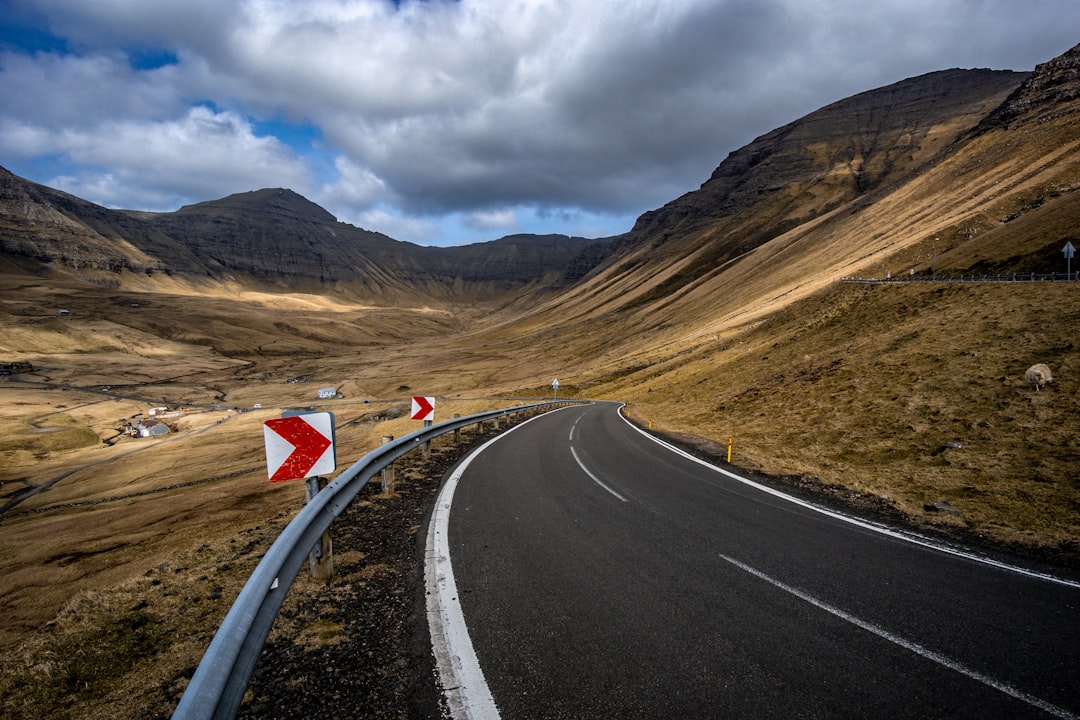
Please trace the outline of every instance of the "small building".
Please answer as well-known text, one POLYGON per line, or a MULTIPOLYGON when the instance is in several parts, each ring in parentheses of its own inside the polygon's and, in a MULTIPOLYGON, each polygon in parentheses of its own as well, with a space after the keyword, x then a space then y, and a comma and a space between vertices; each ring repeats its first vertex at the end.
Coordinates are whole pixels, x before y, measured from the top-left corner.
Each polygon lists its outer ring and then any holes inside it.
POLYGON ((153 419, 147 419, 142 421, 138 425, 138 430, 141 437, 155 437, 170 433, 168 425, 153 419))
POLYGON ((324 387, 318 389, 318 399, 335 399, 338 395, 336 389, 333 387, 324 387))

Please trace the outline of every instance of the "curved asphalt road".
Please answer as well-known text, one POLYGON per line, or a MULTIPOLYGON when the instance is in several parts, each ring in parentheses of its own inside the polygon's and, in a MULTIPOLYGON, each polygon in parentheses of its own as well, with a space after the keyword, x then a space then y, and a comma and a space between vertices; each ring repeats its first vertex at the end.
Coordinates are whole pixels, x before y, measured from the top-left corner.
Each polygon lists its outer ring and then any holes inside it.
POLYGON ((449 526, 430 530, 443 541, 451 589, 442 588, 441 602, 461 608, 465 622, 450 653, 457 664, 470 637, 482 676, 459 681, 472 717, 537 718, 1033 718, 1080 716, 1080 584, 1000 567, 916 543, 812 509, 733 478, 647 438, 621 418, 616 404, 602 403, 552 411, 508 432, 470 459, 460 473, 452 503, 445 492, 435 513, 449 526))

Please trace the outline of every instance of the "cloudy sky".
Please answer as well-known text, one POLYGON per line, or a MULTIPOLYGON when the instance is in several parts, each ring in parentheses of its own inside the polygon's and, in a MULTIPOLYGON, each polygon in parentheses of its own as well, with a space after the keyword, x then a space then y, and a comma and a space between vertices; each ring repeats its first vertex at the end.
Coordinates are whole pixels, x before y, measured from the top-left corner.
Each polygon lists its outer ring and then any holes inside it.
POLYGON ((445 245, 489 240, 517 232, 549 232, 598 237, 627 231, 637 216, 699 186, 730 151, 829 102, 930 71, 955 67, 1029 70, 1080 42, 1080 1, 1071 0, 360 0, 0 0, 0 164, 17 174, 109 207, 166 211, 188 204, 264 187, 290 187, 326 208, 341 220, 418 244, 445 245))

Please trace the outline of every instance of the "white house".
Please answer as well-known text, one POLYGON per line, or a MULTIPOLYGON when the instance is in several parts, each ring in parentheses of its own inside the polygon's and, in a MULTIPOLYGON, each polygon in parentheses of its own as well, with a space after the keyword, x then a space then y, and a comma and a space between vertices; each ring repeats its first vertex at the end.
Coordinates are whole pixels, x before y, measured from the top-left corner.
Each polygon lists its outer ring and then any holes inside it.
POLYGON ((138 426, 139 433, 143 437, 161 436, 170 432, 169 428, 165 423, 152 419, 147 419, 140 422, 138 426))

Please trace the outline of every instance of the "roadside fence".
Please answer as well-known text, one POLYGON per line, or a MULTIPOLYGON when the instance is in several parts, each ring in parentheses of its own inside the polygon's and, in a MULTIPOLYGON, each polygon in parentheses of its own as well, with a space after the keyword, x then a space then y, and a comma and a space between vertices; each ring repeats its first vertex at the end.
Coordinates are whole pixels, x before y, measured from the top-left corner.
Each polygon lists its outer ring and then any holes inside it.
POLYGON ((1019 273, 1000 275, 964 275, 956 277, 897 276, 883 279, 877 278, 840 278, 840 283, 860 284, 960 283, 1023 283, 1046 282, 1075 282, 1080 279, 1080 272, 1043 274, 1029 273, 1019 273))

